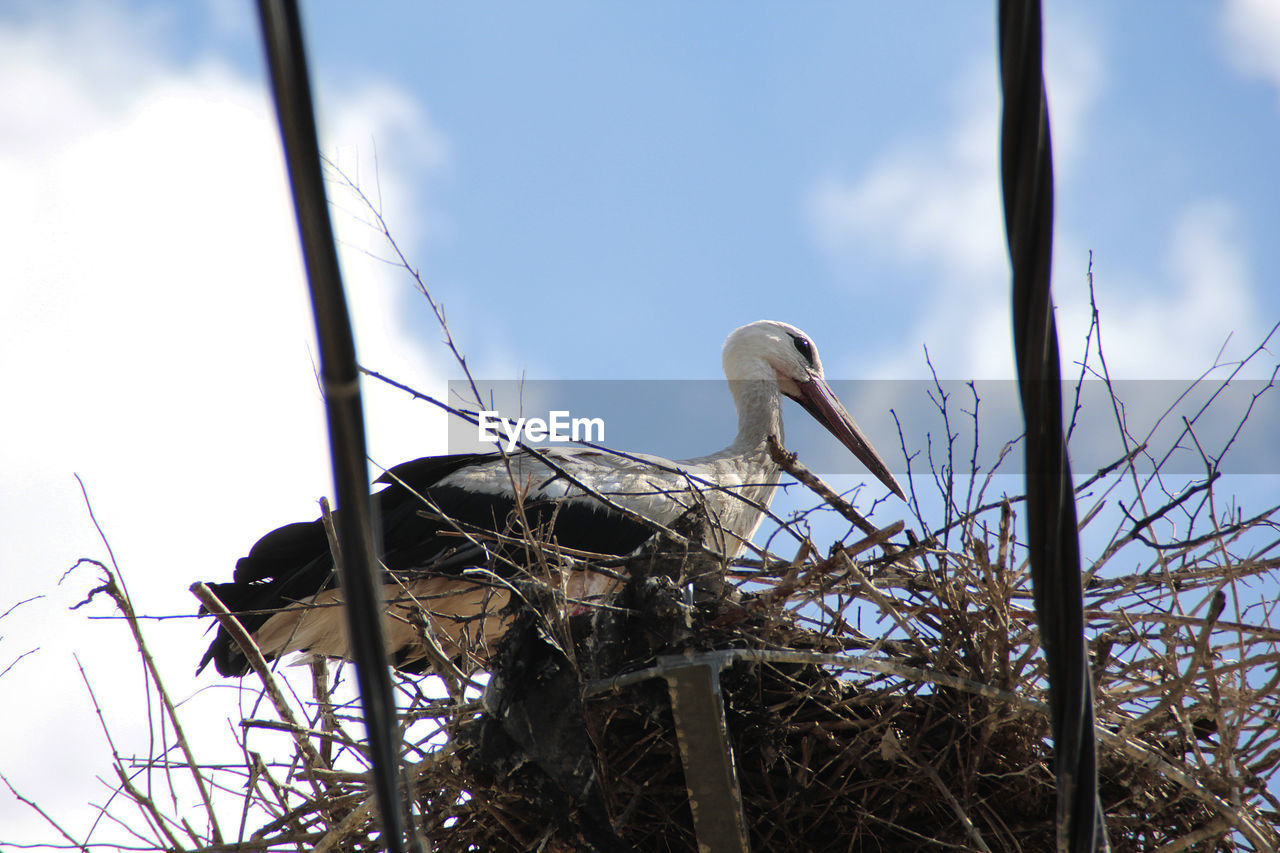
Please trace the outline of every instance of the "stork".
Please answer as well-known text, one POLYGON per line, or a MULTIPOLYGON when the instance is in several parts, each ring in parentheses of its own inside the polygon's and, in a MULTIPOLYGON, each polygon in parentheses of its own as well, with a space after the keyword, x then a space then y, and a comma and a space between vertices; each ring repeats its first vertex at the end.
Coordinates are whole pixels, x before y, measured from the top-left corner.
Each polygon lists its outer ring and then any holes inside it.
MULTIPOLYGON (((395 666, 411 672, 430 667, 422 631, 408 616, 412 608, 426 613, 443 651, 451 657, 471 653, 482 663, 485 652, 501 635, 508 587, 476 578, 475 567, 491 564, 490 546, 538 525, 565 551, 622 557, 636 551, 655 534, 650 521, 666 527, 699 503, 711 519, 712 547, 732 558, 757 530, 781 476, 768 448, 768 436, 783 437, 782 396, 795 400, 839 440, 896 496, 904 494, 886 465, 827 385, 816 348, 802 330, 778 321, 758 321, 733 330, 724 344, 722 362, 738 414, 738 433, 731 444, 714 454, 677 462, 642 454, 618 454, 593 447, 427 457, 393 467, 377 480, 387 486, 375 496, 375 523, 381 524, 386 599, 385 638, 395 666)), ((287 525, 263 536, 237 564, 233 581, 209 586, 239 618, 269 660, 297 651, 316 656, 348 657, 346 626, 328 540, 321 520, 287 525)), ((201 670, 212 660, 222 676, 246 674, 248 661, 226 631, 221 628, 200 662, 201 670)), ((566 594, 582 602, 600 598, 616 581, 582 570, 569 576, 566 594)))

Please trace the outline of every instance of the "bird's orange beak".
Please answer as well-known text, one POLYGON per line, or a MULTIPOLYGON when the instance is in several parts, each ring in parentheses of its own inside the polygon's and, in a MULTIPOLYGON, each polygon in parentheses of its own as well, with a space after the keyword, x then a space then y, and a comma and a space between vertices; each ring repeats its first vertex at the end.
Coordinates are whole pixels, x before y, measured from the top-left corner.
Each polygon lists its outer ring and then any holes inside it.
POLYGON ((861 430, 821 377, 815 377, 809 380, 796 383, 800 392, 799 396, 788 394, 838 439, 887 487, 900 498, 905 499, 905 494, 886 464, 867 439, 861 430))

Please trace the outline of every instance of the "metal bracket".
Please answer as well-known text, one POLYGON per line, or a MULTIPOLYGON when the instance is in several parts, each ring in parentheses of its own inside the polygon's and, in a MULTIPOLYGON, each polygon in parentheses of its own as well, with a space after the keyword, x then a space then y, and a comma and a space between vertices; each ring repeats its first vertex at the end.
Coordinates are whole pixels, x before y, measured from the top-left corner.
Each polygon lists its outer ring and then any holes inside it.
POLYGON ((731 741, 729 737, 721 692, 720 677, 725 661, 723 656, 711 655, 666 656, 659 659, 657 668, 667 682, 698 845, 700 853, 749 853, 750 849, 731 741))

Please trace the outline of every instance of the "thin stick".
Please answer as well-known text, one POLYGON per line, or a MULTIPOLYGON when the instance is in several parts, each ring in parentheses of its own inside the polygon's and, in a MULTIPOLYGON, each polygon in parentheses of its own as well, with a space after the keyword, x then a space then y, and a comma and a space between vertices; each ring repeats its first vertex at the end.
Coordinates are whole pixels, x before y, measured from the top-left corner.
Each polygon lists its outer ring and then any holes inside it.
POLYGON ((35 811, 64 838, 73 846, 88 853, 89 847, 85 844, 77 841, 55 820, 35 802, 20 794, 4 774, 0 772, 0 779, 9 790, 13 797, 35 811))
POLYGON ((306 766, 308 777, 312 779, 318 793, 322 788, 318 778, 312 771, 319 769, 330 769, 304 732, 306 728, 300 725, 276 683, 270 668, 257 644, 239 621, 204 582, 191 585, 190 590, 228 633, 245 656, 250 665, 259 676, 269 697, 282 720, 287 724, 306 766))

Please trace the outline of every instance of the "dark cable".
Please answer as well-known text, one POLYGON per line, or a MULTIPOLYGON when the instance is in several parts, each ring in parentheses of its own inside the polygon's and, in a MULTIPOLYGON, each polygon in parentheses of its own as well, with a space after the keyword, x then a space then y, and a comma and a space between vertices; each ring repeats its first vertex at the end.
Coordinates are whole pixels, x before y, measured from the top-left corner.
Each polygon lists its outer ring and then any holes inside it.
POLYGON ((294 0, 259 0, 259 11, 316 324, 321 375, 330 434, 330 445, 338 507, 335 519, 342 558, 339 565, 353 659, 355 663, 386 850, 400 853, 405 835, 397 772, 400 745, 373 570, 374 559, 365 439, 355 348, 329 219, 299 17, 294 0))
POLYGON ((1048 672, 1051 720, 1058 794, 1057 849, 1074 853, 1110 849, 1098 796, 1092 684, 1085 641, 1079 548, 1071 470, 1062 431, 1063 416, 1057 336, 1050 291, 1053 208, 1053 180, 1049 122, 1042 67, 1042 25, 1040 0, 999 0, 999 45, 1003 103, 1002 132, 1002 177, 1007 238, 1012 267, 1014 340, 1020 390, 1026 428, 1027 527, 1034 600, 1048 672))

